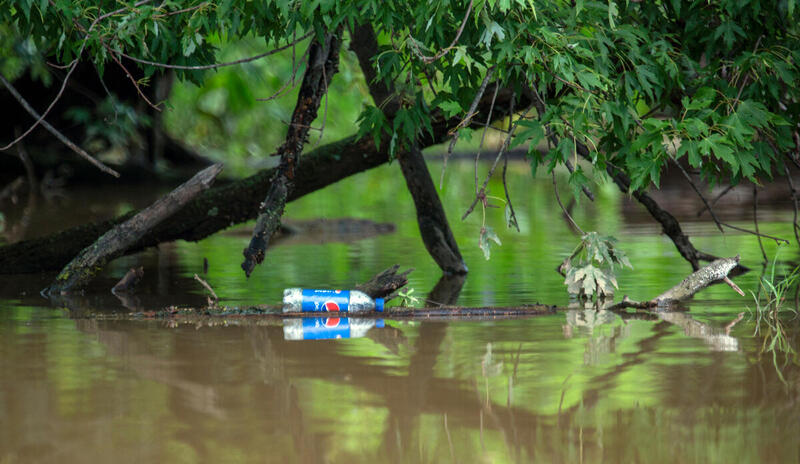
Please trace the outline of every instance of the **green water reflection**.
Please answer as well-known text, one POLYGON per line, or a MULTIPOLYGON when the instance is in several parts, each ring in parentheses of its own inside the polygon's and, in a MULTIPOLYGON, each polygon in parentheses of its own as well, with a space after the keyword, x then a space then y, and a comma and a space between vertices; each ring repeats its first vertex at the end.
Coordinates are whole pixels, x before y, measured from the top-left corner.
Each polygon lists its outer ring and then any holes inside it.
MULTIPOLYGON (((4 278, 0 318, 0 463, 57 462, 515 462, 799 462, 800 369, 791 363, 777 370, 769 356, 762 356, 747 304, 726 286, 711 287, 688 305, 688 312, 640 318, 575 310, 521 320, 418 322, 387 321, 356 339, 308 341, 285 340, 281 322, 235 319, 179 324, 164 321, 76 319, 62 304, 52 305, 34 294, 41 281, 4 278), (730 327, 741 311, 745 318, 730 327)), ((147 278, 137 307, 154 309, 176 302, 201 302, 203 293, 191 279, 207 257, 209 269, 205 277, 229 305, 275 302, 285 286, 349 286, 392 264, 415 268, 410 284, 424 297, 441 277, 418 239, 413 206, 393 164, 290 204, 287 214, 294 219, 351 216, 396 223, 396 232, 351 242, 277 245, 248 282, 238 264, 248 237, 234 230, 194 244, 182 242, 117 261, 103 278, 111 283, 134 264, 144 264, 147 278)), ((457 300, 462 305, 510 305, 537 301, 567 306, 568 300, 555 268, 578 240, 562 219, 548 180, 531 184, 524 164, 512 164, 509 175, 522 234, 504 230, 502 210, 488 210, 487 222, 498 230, 503 243, 486 262, 477 246, 480 213, 459 221, 471 188, 471 163, 451 163, 444 203, 470 271, 457 300)), ((599 186, 595 204, 582 201, 572 212, 583 228, 617 236, 636 269, 620 272, 621 293, 647 299, 680 280, 690 269, 655 226, 643 221, 611 186, 599 186)), ((761 251, 751 236, 730 233, 721 238, 710 223, 688 223, 697 248, 720 255, 739 254, 755 271, 735 279, 745 291, 756 289, 761 251)), ((777 207, 763 210, 762 231, 789 237, 791 213, 777 207)), ((124 305, 112 297, 88 296, 68 302, 95 309, 120 310, 124 305)), ((787 261, 798 261, 795 247, 780 255, 787 261)), ((733 209, 727 212, 736 220, 747 217, 733 209)), ((788 321, 792 336, 797 337, 797 323, 788 321)), ((775 245, 764 243, 771 256, 775 245)))

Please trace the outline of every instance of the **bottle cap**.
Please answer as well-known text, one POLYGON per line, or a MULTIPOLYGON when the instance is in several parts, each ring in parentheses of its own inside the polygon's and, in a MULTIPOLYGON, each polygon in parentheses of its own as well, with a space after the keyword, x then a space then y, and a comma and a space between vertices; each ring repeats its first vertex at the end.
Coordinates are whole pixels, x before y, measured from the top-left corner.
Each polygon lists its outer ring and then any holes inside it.
POLYGON ((384 299, 382 298, 376 298, 375 301, 375 310, 379 312, 382 312, 384 309, 384 299))
POLYGON ((377 319, 375 325, 376 328, 383 328, 385 327, 385 323, 383 319, 377 319))

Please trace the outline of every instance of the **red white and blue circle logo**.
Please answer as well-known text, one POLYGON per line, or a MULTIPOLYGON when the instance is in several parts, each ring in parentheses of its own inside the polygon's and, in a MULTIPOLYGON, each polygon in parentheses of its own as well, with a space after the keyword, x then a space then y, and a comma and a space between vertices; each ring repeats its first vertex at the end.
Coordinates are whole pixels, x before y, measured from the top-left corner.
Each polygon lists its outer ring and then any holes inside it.
POLYGON ((324 324, 326 328, 333 328, 337 327, 340 323, 340 318, 326 318, 324 324))
POLYGON ((340 311, 339 305, 334 301, 330 300, 323 303, 326 312, 336 312, 340 311))

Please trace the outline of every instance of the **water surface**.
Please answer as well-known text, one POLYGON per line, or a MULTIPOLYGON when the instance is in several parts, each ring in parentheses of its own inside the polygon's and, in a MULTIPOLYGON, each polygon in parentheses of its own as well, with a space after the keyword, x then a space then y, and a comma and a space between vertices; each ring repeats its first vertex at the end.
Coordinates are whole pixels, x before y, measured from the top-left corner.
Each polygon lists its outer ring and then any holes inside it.
MULTIPOLYGON (((413 207, 397 165, 388 165, 288 205, 287 216, 294 219, 356 217, 395 224, 395 232, 368 237, 338 236, 337 241, 299 240, 275 246, 248 281, 239 267, 248 229, 234 229, 197 243, 174 243, 115 261, 87 295, 49 302, 37 295, 52 276, 0 276, 0 463, 60 462, 653 462, 798 462, 800 456, 799 367, 761 352, 764 335, 755 335, 752 298, 741 298, 725 286, 712 286, 686 305, 685 312, 653 316, 619 315, 574 309, 528 319, 469 321, 391 321, 341 340, 287 341, 280 320, 225 318, 210 320, 94 320, 80 317, 83 311, 124 312, 159 309, 169 305, 205 305, 205 292, 191 277, 200 273, 230 307, 277 302, 285 286, 348 287, 393 264, 415 268, 409 281, 415 295, 426 297, 441 277, 418 238, 413 207), (146 268, 141 291, 123 302, 106 291, 134 264, 146 268)), ((567 307, 570 302, 555 268, 578 242, 553 198, 550 179, 532 182, 526 165, 510 164, 509 178, 521 233, 505 228, 502 208, 476 212, 460 222, 472 188, 472 163, 451 163, 443 196, 450 220, 471 274, 437 297, 466 305, 513 305, 540 302, 567 307), (493 226, 503 243, 487 262, 477 245, 480 225, 493 226)), ((595 186, 596 202, 580 201, 572 213, 582 228, 616 236, 635 268, 618 272, 620 292, 637 299, 651 298, 682 279, 690 270, 655 224, 610 185, 595 186)), ((752 236, 728 232, 722 237, 712 224, 694 219, 697 204, 676 186, 678 215, 700 250, 723 256, 739 254, 755 271, 735 279, 745 291, 756 290, 762 254, 752 236)), ((770 201, 760 212, 762 231, 791 238, 786 203, 770 201)), ((38 203, 31 223, 45 225, 61 201, 79 201, 74 198, 38 203)), ((732 204, 719 213, 746 227, 751 206, 732 204)), ((779 274, 798 261, 797 247, 781 251, 779 274)), ((147 196, 139 194, 108 210, 97 208, 97 216, 136 206, 147 196)), ((54 219, 60 226, 87 220, 84 215, 54 219)), ((787 319, 788 333, 796 347, 797 324, 787 319)), ((502 185, 494 182, 491 193, 502 196, 502 185)), ((26 235, 45 234, 44 225, 26 235)), ((764 242, 771 257, 776 246, 764 242)), ((570 197, 564 183, 561 198, 570 197)))

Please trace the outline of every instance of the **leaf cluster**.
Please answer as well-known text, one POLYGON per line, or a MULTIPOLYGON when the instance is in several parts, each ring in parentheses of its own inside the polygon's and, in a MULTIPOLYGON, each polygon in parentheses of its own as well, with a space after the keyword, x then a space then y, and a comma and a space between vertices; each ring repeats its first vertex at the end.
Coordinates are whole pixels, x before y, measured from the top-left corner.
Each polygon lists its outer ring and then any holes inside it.
POLYGON ((616 239, 609 236, 601 236, 595 232, 589 232, 582 237, 580 242, 571 255, 564 262, 560 268, 566 275, 564 283, 567 287, 569 294, 579 299, 600 299, 614 295, 614 288, 618 288, 615 271, 615 267, 632 267, 624 252, 616 247, 616 239))

